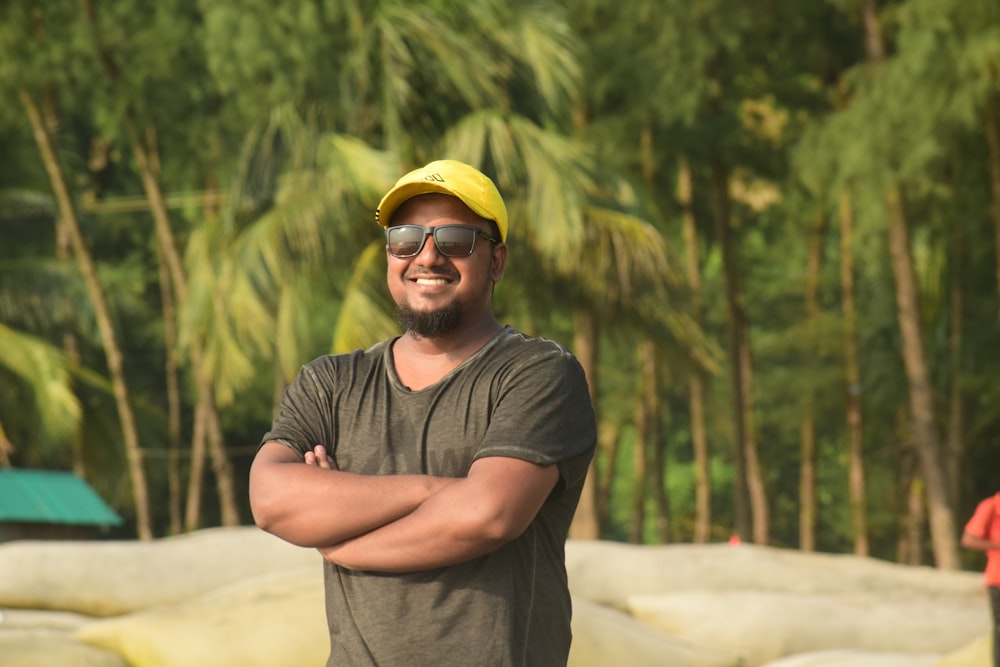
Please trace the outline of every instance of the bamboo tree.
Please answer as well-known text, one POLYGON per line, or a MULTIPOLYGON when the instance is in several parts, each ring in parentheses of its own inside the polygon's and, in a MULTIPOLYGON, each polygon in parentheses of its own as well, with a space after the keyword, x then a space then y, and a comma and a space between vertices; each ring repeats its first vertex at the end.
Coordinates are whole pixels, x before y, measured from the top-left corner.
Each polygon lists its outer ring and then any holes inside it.
POLYGON ((99 280, 93 260, 80 231, 72 201, 51 141, 36 103, 28 91, 22 88, 19 97, 31 123, 36 141, 59 205, 60 215, 66 225, 83 280, 94 308, 104 347, 117 405, 136 509, 137 531, 139 539, 149 541, 153 536, 148 490, 139 439, 124 371, 124 360, 111 319, 105 296, 99 280))
POLYGON ((964 406, 962 387, 964 376, 962 369, 962 356, 964 332, 963 322, 964 314, 964 286, 961 279, 965 257, 964 248, 965 244, 960 232, 954 231, 952 235, 952 253, 949 278, 949 295, 948 367, 949 373, 948 412, 943 459, 945 483, 952 506, 957 507, 960 497, 962 465, 965 459, 964 406))
MULTIPOLYGON (((157 256, 165 259, 172 282, 171 290, 182 310, 187 300, 187 281, 175 240, 172 227, 157 172, 158 158, 155 154, 155 144, 143 140, 135 119, 135 110, 130 100, 126 98, 122 118, 124 133, 133 151, 143 186, 154 221, 159 250, 157 256)), ((193 375, 199 398, 204 407, 210 427, 207 432, 208 443, 217 485, 222 525, 234 526, 239 524, 239 514, 236 504, 232 467, 225 449, 209 379, 205 374, 202 359, 201 341, 194 338, 191 342, 191 353, 194 370, 193 375)), ((113 55, 104 43, 96 7, 91 0, 82 0, 83 12, 112 90, 116 94, 122 94, 122 71, 113 55)), ((195 477, 193 495, 200 495, 200 479, 195 477)), ((147 136, 156 136, 150 127, 147 136)), ((189 523, 188 529, 196 527, 189 523)))
POLYGON ((649 420, 649 440, 651 447, 650 463, 653 471, 651 478, 654 505, 656 512, 654 518, 657 537, 660 543, 670 543, 673 523, 670 498, 667 493, 668 461, 666 440, 663 436, 663 406, 660 373, 663 366, 658 358, 656 345, 654 339, 648 338, 640 342, 640 368, 643 375, 643 400, 649 420))
MULTIPOLYGON (((71 439, 70 445, 73 471, 82 479, 87 479, 88 475, 84 461, 84 448, 83 435, 79 425, 71 439)), ((61 217, 56 223, 57 228, 56 237, 56 255, 59 261, 68 263, 73 261, 70 234, 64 221, 61 217)), ((63 333, 63 349, 67 358, 74 368, 79 369, 81 365, 79 345, 76 335, 70 331, 63 333)))
POLYGON ((912 263, 908 225, 897 190, 891 187, 886 190, 890 250, 894 275, 896 279, 898 315, 903 342, 903 356, 909 383, 911 415, 913 423, 915 445, 921 460, 936 566, 946 570, 957 569, 959 565, 958 546, 955 523, 947 492, 947 487, 940 460, 940 450, 933 401, 934 392, 927 366, 917 304, 916 280, 912 263))
MULTIPOLYGON (((899 185, 891 181, 883 185, 893 272, 896 282, 896 303, 902 342, 902 353, 908 381, 911 415, 913 422, 914 440, 921 462, 936 566, 946 570, 956 569, 960 566, 955 522, 940 461, 940 444, 934 408, 934 392, 927 362, 918 309, 918 292, 910 245, 910 234, 903 196, 899 185)), ((865 0, 862 7, 864 20, 867 58, 875 67, 884 60, 884 48, 878 20, 875 0, 865 0)))
MULTIPOLYGON (((983 123, 989 159, 989 184, 991 197, 990 210, 993 221, 995 247, 997 260, 995 268, 997 282, 998 304, 1000 304, 1000 119, 998 115, 997 105, 994 101, 999 95, 994 95, 983 111, 983 123)), ((998 316, 1000 316, 1000 305, 998 305, 998 316)))
MULTIPOLYGON (((693 542, 704 543, 708 541, 711 523, 711 481, 709 471, 709 455, 705 424, 705 382, 701 370, 691 369, 688 378, 692 449, 695 463, 696 487, 696 512, 693 542)), ((703 306, 702 285, 697 236, 693 206, 693 193, 691 169, 687 160, 682 157, 679 162, 678 179, 678 202, 681 207, 686 258, 687 279, 692 293, 692 318, 701 327, 703 306)))
MULTIPOLYGON (((815 421, 816 417, 815 390, 810 385, 806 390, 803 399, 803 411, 801 425, 800 491, 799 548, 807 553, 815 550, 815 533, 817 517, 816 465, 817 463, 815 421)), ((805 323, 810 336, 815 336, 820 308, 819 299, 819 289, 825 221, 824 216, 818 216, 810 231, 808 242, 808 256, 805 286, 805 323)), ((807 360, 806 367, 811 364, 807 360)))
MULTIPOLYGON (((583 367, 587 379, 592 402, 599 406, 598 395, 599 390, 597 324, 592 314, 583 309, 576 309, 573 314, 574 328, 573 351, 583 367)), ((578 508, 570 527, 569 538, 577 540, 597 540, 600 536, 599 507, 608 507, 607 495, 599 501, 596 464, 593 460, 585 480, 578 508)), ((604 493, 610 491, 606 486, 604 493)))
POLYGON ((165 357, 164 361, 167 392, 168 418, 168 450, 167 467, 169 523, 171 534, 179 534, 182 530, 181 481, 179 467, 179 461, 182 433, 182 408, 178 372, 178 362, 176 354, 178 337, 176 322, 176 309, 169 276, 164 259, 160 255, 163 249, 157 244, 158 259, 157 264, 163 316, 165 347, 165 357))
POLYGON ((854 269, 854 223, 850 192, 846 188, 841 194, 838 204, 838 213, 840 236, 840 277, 842 310, 844 319, 843 348, 846 389, 846 419, 848 431, 848 482, 854 550, 855 555, 869 556, 865 479, 865 465, 863 452, 862 403, 862 393, 857 344, 857 312, 855 302, 854 269))
POLYGON ((717 163, 713 171, 712 187, 714 226, 724 266, 730 384, 734 426, 734 446, 736 466, 734 497, 736 521, 735 532, 742 539, 767 544, 766 502, 762 502, 762 486, 759 480, 759 464, 756 457, 756 443, 753 433, 752 416, 751 380, 745 375, 749 370, 749 352, 743 301, 743 292, 730 229, 728 174, 723 164, 717 163))
POLYGON ((619 454, 622 437, 623 423, 619 420, 612 423, 606 421, 599 424, 597 455, 603 459, 603 469, 596 465, 594 469, 598 474, 594 483, 596 499, 596 524, 595 531, 600 535, 599 526, 609 526, 611 521, 610 510, 612 487, 618 473, 619 454))
POLYGON ((649 471, 652 448, 652 421, 660 417, 650 413, 651 403, 649 396, 652 390, 652 376, 655 372, 654 348, 651 341, 642 341, 637 349, 637 358, 640 377, 637 386, 634 401, 634 411, 635 435, 633 440, 632 463, 632 481, 630 507, 629 541, 635 544, 643 544, 646 513, 647 493, 652 481, 649 471))

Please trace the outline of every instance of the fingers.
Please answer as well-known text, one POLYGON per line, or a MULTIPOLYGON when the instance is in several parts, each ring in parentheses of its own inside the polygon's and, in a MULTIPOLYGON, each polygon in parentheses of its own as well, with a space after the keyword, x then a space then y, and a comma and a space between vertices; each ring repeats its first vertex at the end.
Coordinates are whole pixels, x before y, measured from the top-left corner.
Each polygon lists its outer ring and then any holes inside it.
POLYGON ((305 453, 304 457, 306 465, 311 465, 330 470, 336 470, 337 467, 332 457, 328 455, 323 445, 316 445, 312 450, 305 453))

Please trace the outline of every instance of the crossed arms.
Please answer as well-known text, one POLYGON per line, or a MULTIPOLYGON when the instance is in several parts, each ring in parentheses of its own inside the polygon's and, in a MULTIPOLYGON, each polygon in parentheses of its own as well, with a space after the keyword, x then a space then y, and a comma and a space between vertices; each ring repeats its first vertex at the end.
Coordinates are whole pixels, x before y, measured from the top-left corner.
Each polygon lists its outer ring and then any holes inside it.
POLYGON ((412 572, 460 563, 491 552, 525 531, 560 477, 556 464, 543 466, 515 458, 489 457, 474 461, 466 478, 445 478, 422 475, 361 475, 337 470, 322 447, 317 447, 305 461, 289 447, 277 442, 267 442, 259 450, 250 469, 250 504, 256 523, 262 529, 299 546, 318 548, 326 560, 346 568, 385 572, 412 572))

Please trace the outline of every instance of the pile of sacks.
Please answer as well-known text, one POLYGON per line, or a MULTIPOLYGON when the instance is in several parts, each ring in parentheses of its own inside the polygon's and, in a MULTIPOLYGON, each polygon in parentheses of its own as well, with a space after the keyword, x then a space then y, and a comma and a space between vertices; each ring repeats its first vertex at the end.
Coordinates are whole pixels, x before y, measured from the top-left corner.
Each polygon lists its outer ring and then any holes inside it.
MULTIPOLYGON (((853 556, 813 554, 749 545, 691 545, 637 546, 606 542, 569 542, 567 564, 574 601, 572 667, 603 667, 609 665, 695 667, 978 667, 989 663, 989 609, 979 574, 902 566, 853 556)), ((0 665, 16 667, 191 667, 275 667, 324 665, 327 651, 321 564, 315 551, 293 547, 252 527, 210 529, 150 542, 63 542, 19 541, 0 545, 0 665)))

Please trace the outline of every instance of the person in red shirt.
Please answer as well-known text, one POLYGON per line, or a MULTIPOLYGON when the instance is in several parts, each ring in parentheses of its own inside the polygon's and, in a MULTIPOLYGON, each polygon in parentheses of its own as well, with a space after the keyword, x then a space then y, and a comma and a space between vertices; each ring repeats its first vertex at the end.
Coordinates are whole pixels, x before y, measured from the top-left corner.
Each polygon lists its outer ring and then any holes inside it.
POLYGON ((972 517, 965 526, 961 542, 964 547, 985 552, 987 557, 984 579, 991 601, 993 624, 993 647, 994 667, 1000 667, 1000 491, 980 502, 972 517))

